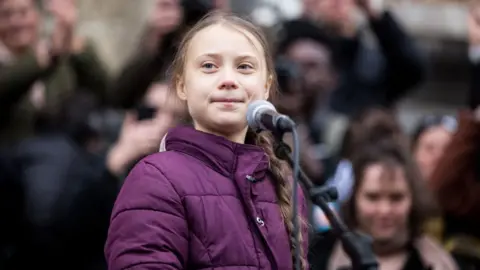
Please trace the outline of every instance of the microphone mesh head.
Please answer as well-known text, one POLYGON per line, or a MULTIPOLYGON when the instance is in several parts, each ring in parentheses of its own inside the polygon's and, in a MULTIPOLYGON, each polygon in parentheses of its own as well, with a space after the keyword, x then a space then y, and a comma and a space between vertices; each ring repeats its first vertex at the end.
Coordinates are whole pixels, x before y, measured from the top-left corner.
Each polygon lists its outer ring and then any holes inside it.
POLYGON ((260 113, 265 110, 276 111, 276 110, 272 103, 269 102, 265 100, 255 100, 248 105, 247 112, 247 121, 248 125, 252 130, 256 132, 263 129, 263 126, 259 120, 260 113))

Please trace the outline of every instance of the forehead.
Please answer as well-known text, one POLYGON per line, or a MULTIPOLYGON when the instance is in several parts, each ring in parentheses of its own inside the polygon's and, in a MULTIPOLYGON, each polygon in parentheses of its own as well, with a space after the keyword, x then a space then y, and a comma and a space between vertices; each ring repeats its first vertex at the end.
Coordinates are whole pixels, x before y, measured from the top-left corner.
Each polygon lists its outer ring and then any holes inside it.
POLYGON ((216 24, 203 29, 194 35, 189 45, 188 52, 187 52, 189 56, 197 57, 206 54, 221 54, 234 56, 237 55, 248 55, 262 60, 264 51, 260 42, 253 34, 245 30, 235 26, 220 24, 216 24))
POLYGON ((363 180, 360 186, 360 192, 384 192, 388 193, 395 192, 408 192, 409 188, 405 176, 404 171, 401 167, 396 165, 377 164, 373 164, 366 167, 364 173, 363 180))
POLYGON ((443 126, 439 125, 438 126, 434 126, 427 129, 421 136, 421 140, 424 141, 432 141, 443 140, 441 141, 447 140, 451 137, 451 133, 444 128, 443 126))

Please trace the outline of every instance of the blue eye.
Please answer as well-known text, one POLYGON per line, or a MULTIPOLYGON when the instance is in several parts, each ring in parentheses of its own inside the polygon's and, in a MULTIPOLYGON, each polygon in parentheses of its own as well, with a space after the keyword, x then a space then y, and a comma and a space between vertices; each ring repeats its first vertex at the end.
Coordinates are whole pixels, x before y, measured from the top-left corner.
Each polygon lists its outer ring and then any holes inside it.
POLYGON ((211 69, 215 67, 214 64, 210 63, 204 63, 202 66, 202 68, 211 69))

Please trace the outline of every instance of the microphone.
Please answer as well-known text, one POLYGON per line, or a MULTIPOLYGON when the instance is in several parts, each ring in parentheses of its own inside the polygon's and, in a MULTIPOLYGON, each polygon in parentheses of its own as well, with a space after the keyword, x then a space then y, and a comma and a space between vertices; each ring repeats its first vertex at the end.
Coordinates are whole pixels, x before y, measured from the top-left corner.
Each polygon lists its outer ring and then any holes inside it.
POLYGON ((258 132, 266 130, 269 131, 282 134, 286 132, 291 131, 296 127, 294 121, 287 116, 278 113, 275 108, 270 102, 263 100, 257 100, 252 102, 248 105, 247 112, 247 121, 248 125, 254 132, 258 132))

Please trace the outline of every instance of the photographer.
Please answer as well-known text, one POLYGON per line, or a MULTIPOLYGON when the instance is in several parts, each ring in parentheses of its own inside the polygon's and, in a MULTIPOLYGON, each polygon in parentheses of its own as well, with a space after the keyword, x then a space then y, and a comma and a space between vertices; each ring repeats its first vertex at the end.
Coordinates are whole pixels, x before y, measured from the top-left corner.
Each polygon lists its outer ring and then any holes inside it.
POLYGON ((403 97, 424 80, 426 69, 422 53, 415 45, 414 41, 403 28, 393 14, 386 8, 387 0, 320 0, 304 0, 304 18, 317 22, 330 32, 337 40, 337 51, 340 64, 339 73, 339 83, 330 100, 330 106, 334 111, 351 116, 371 107, 382 107, 391 108, 403 97), (357 10, 368 20, 364 26, 359 23, 357 10), (375 40, 374 46, 369 39, 371 33, 375 40))
MULTIPOLYGON (((307 119, 305 114, 306 98, 307 97, 304 80, 300 73, 299 67, 293 62, 288 60, 287 58, 279 57, 276 62, 276 69, 278 85, 280 92, 274 99, 275 105, 279 112, 290 116, 297 123, 297 127, 301 140, 300 144, 302 148, 301 157, 302 166, 307 174, 314 182, 319 183, 324 182, 324 170, 329 161, 324 157, 320 156, 316 145, 311 139, 311 135, 308 128, 307 119)), ((284 139, 291 143, 291 136, 287 133, 284 139)))

